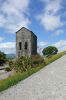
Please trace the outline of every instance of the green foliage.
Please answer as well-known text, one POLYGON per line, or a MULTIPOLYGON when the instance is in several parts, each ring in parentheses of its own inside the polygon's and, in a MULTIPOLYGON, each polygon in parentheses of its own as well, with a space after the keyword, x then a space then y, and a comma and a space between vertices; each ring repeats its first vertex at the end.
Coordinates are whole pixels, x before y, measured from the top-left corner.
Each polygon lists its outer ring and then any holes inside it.
POLYGON ((48 56, 52 55, 57 54, 58 50, 56 47, 52 46, 47 46, 49 47, 44 48, 42 52, 44 54, 42 55, 48 56))
POLYGON ((0 65, 3 65, 6 61, 6 54, 4 54, 4 53, 0 51, 0 65))

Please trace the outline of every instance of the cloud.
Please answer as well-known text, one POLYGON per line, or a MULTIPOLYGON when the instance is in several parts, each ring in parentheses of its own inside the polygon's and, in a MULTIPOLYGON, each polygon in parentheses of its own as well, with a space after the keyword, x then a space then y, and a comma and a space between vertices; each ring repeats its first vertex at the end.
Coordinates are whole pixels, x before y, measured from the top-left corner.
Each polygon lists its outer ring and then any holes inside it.
POLYGON ((16 51, 16 43, 14 42, 7 42, 3 43, 0 43, 0 50, 6 53, 6 54, 11 53, 15 53, 16 51))
POLYGON ((48 42, 47 42, 42 41, 38 42, 38 50, 37 50, 39 54, 43 55, 42 54, 42 50, 46 47, 47 44, 48 46, 48 42))
POLYGON ((41 26, 42 24, 44 28, 49 31, 50 29, 52 31, 63 26, 64 24, 65 23, 61 21, 61 15, 58 14, 61 9, 62 9, 62 5, 61 4, 62 0, 47 0, 47 3, 46 0, 41 0, 44 1, 45 6, 44 7, 42 14, 38 15, 38 17, 36 17, 40 20, 41 26), (46 5, 45 3, 46 1, 46 5))
POLYGON ((1 27, 5 29, 10 32, 15 32, 20 28, 23 26, 27 27, 30 22, 30 21, 26 16, 25 14, 29 13, 28 12, 29 0, 6 0, 0 3, 0 27, 1 27))
POLYGON ((58 36, 59 35, 64 33, 64 30, 60 30, 62 29, 58 30, 54 33, 54 34, 58 36))
POLYGON ((1 42, 5 39, 3 37, 0 37, 0 42, 1 42))
POLYGON ((38 42, 38 53, 42 55, 42 50, 46 47, 50 45, 57 47, 59 52, 64 51, 66 51, 66 40, 60 40, 52 44, 50 44, 47 42, 42 41, 38 42))
POLYGON ((49 43, 42 41, 38 43, 38 46, 45 46, 49 43))
POLYGON ((61 40, 53 44, 55 46, 59 49, 59 52, 65 50, 66 50, 66 40, 61 40))
POLYGON ((51 15, 57 14, 60 9, 62 8, 61 4, 61 0, 49 0, 51 1, 47 3, 45 9, 45 13, 51 15))
POLYGON ((48 3, 48 2, 52 0, 41 0, 39 1, 48 3))
POLYGON ((40 17, 41 23, 45 29, 49 31, 50 29, 52 31, 62 26, 63 26, 63 24, 60 20, 60 16, 54 16, 44 15, 46 16, 42 16, 40 17))

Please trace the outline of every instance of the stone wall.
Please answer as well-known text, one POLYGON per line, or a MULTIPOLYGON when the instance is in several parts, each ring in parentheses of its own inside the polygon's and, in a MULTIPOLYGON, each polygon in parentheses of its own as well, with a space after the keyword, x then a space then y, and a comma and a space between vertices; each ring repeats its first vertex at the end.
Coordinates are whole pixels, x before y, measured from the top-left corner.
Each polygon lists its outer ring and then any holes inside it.
POLYGON ((17 57, 24 56, 30 56, 37 53, 37 37, 33 34, 35 33, 33 33, 27 29, 25 28, 20 29, 17 33, 16 31, 16 55, 17 57))

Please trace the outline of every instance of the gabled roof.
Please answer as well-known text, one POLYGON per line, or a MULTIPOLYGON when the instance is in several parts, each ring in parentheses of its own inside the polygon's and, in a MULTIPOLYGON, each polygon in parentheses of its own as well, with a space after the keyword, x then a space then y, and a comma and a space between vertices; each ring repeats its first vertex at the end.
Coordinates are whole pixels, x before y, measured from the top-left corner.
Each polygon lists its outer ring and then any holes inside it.
POLYGON ((37 37, 33 32, 28 29, 24 27, 23 27, 16 32, 17 34, 20 30, 25 29, 27 30, 37 37))

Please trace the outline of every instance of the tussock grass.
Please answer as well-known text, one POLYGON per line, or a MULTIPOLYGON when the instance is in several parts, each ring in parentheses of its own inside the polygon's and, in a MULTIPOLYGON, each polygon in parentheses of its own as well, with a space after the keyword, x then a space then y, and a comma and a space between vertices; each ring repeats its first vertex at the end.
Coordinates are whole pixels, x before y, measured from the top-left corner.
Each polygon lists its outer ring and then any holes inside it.
POLYGON ((0 92, 7 89, 12 86, 18 83, 19 81, 23 80, 34 73, 38 71, 47 65, 58 59, 64 55, 66 55, 66 51, 59 53, 49 58, 47 58, 45 59, 45 63, 43 63, 37 67, 31 68, 29 70, 25 72, 19 73, 15 73, 11 76, 8 77, 8 78, 1 80, 0 81, 0 92))

